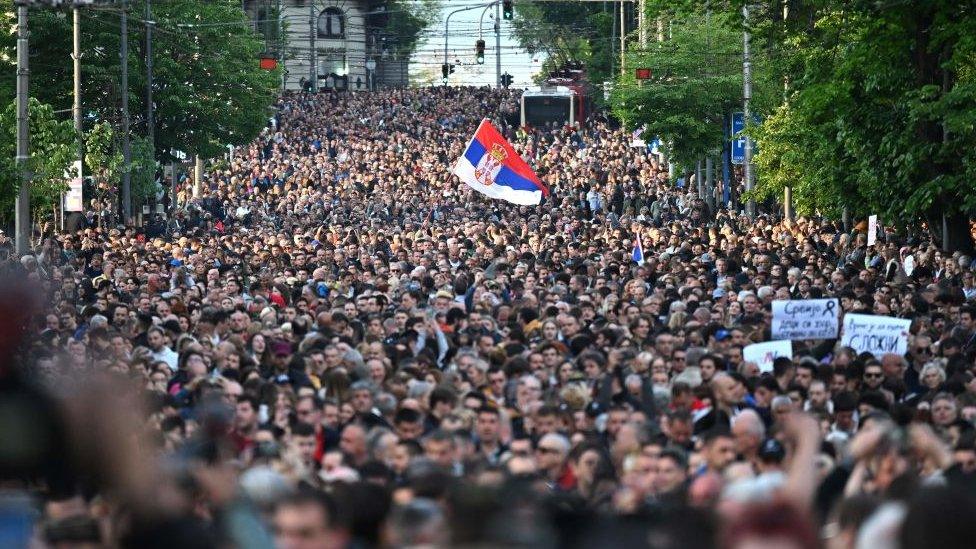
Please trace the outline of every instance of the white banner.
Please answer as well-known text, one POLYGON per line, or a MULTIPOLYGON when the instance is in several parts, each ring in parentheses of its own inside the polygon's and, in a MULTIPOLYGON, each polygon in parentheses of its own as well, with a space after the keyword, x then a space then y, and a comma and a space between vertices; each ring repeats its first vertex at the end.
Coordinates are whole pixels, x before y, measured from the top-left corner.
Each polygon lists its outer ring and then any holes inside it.
POLYGON ((793 352, 792 347, 792 342, 788 340, 781 340, 750 344, 743 348, 743 361, 757 363, 761 373, 773 372, 773 363, 776 358, 783 356, 792 359, 793 352))
POLYGON ((877 215, 870 215, 868 221, 868 226, 867 245, 871 246, 875 244, 877 239, 877 215))
POLYGON ((75 161, 69 171, 65 173, 68 185, 68 189, 64 196, 63 210, 66 212, 80 212, 84 210, 83 197, 83 180, 81 176, 81 161, 75 161))
POLYGON ((772 301, 772 310, 773 316, 771 328, 772 339, 782 340, 830 339, 838 338, 840 308, 838 298, 830 299, 786 300, 772 301))
POLYGON ((843 325, 842 345, 851 347, 859 353, 868 352, 879 358, 884 354, 891 353, 902 355, 907 352, 908 339, 911 320, 882 316, 850 313, 845 315, 843 325))

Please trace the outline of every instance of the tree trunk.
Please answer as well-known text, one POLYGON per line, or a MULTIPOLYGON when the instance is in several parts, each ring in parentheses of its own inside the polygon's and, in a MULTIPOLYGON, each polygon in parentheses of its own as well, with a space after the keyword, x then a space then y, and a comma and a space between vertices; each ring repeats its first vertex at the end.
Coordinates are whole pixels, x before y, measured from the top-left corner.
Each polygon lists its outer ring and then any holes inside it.
MULTIPOLYGON (((970 255, 975 247, 969 225, 968 215, 958 212, 956 205, 961 202, 961 198, 953 194, 942 192, 938 197, 932 208, 925 214, 934 243, 949 252, 961 251, 970 255)), ((942 66, 942 53, 931 50, 930 41, 937 7, 929 6, 916 11, 915 20, 915 45, 912 57, 912 63, 918 87, 936 85, 945 93, 950 90, 952 77, 942 66)), ((933 119, 916 123, 915 133, 920 143, 929 143, 944 146, 948 139, 948 134, 945 125, 933 119)), ((963 168, 937 156, 931 162, 929 171, 917 174, 918 179, 914 184, 921 185, 927 180, 942 174, 952 174, 963 168)))

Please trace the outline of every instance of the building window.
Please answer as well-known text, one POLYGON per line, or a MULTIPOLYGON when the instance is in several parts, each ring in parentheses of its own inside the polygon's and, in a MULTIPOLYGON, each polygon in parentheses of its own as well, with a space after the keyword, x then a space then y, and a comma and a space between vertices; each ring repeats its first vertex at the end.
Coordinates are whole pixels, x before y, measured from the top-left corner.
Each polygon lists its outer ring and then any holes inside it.
POLYGON ((319 74, 321 79, 331 74, 338 76, 343 76, 347 74, 348 68, 345 50, 320 50, 318 55, 319 63, 319 74))
POLYGON ((317 37, 322 38, 333 39, 345 37, 345 17, 343 12, 339 8, 331 7, 322 11, 318 17, 317 30, 317 37))

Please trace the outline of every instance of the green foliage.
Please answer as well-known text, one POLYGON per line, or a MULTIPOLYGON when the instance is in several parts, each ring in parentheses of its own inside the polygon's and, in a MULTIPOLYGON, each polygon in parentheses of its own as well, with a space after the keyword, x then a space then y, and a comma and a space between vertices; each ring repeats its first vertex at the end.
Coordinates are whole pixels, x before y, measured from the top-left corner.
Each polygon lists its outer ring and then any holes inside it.
MULTIPOLYGON (((121 140, 122 136, 116 132, 110 124, 102 122, 94 125, 86 135, 86 151, 85 164, 99 189, 120 189, 124 168, 121 140)), ((130 138, 130 188, 134 204, 138 204, 152 197, 158 188, 154 181, 156 166, 148 140, 138 135, 130 138)))
POLYGON ((441 10, 441 2, 437 0, 389 0, 385 9, 393 13, 387 19, 383 34, 392 41, 396 55, 400 58, 408 58, 416 48, 421 32, 426 28, 437 21, 441 10))
POLYGON ((940 0, 923 3, 878 4, 866 1, 847 2, 820 0, 814 21, 780 23, 786 37, 780 68, 791 80, 791 92, 785 104, 756 132, 759 147, 757 197, 776 196, 785 185, 792 185, 799 211, 835 215, 846 205, 855 217, 879 213, 886 221, 908 226, 925 219, 934 233, 940 229, 942 215, 964 220, 976 210, 976 41, 976 18, 971 6, 940 0))
POLYGON ((152 149, 148 139, 140 136, 133 136, 130 141, 130 188, 134 205, 145 202, 154 196, 158 190, 158 186, 155 182, 156 164, 152 149))
MULTIPOLYGON (((617 78, 612 97, 613 113, 631 128, 646 125, 645 135, 658 136, 667 144, 672 161, 688 168, 705 155, 718 155, 722 148, 723 120, 730 112, 742 109, 741 31, 735 29, 730 20, 733 16, 719 12, 706 17, 702 12, 669 14, 669 35, 667 40, 650 42, 645 50, 634 48, 627 56, 628 71, 617 78), (637 81, 633 69, 638 67, 651 68, 653 75, 650 80, 637 81)), ((761 105, 768 94, 763 92, 771 87, 764 71, 754 71, 754 105, 761 105)))
MULTIPOLYGON (((237 0, 172 0, 154 3, 154 100, 156 104, 156 147, 162 154, 173 148, 207 157, 219 154, 227 144, 241 145, 250 141, 264 127, 280 81, 280 72, 260 70, 257 60, 266 47, 263 36, 255 32, 237 0)), ((117 9, 83 9, 82 14, 82 97, 86 120, 120 123, 120 40, 119 14, 117 9)), ((31 63, 31 94, 60 111, 72 108, 72 18, 69 12, 33 9, 30 16, 31 63)), ((144 133, 146 128, 144 96, 146 74, 144 60, 144 27, 139 9, 129 14, 129 83, 133 133, 144 133)), ((0 0, 0 87, 12 95, 15 75, 15 18, 11 0, 0 0)))
MULTIPOLYGON (((32 98, 29 104, 30 149, 31 157, 26 169, 32 174, 30 190, 32 208, 37 212, 48 214, 58 205, 61 193, 66 189, 65 175, 76 155, 75 136, 71 122, 58 120, 51 106, 43 104, 32 98)), ((16 142, 16 105, 10 102, 0 113, 0 224, 6 225, 12 223, 14 218, 14 201, 20 185, 20 172, 15 164, 16 142)))
POLYGON ((619 55, 618 45, 611 40, 613 24, 613 12, 600 3, 592 2, 571 3, 561 2, 541 2, 537 3, 519 2, 516 7, 512 23, 513 33, 521 46, 531 53, 541 52, 546 54, 547 58, 542 68, 541 75, 546 75, 549 71, 559 67, 569 60, 580 60, 586 65, 589 81, 597 85, 604 81, 612 80, 614 59, 619 55))
POLYGON ((88 173, 95 180, 96 184, 113 187, 118 183, 123 165, 122 156, 116 149, 114 128, 107 122, 100 122, 93 125, 85 136, 85 163, 88 173))

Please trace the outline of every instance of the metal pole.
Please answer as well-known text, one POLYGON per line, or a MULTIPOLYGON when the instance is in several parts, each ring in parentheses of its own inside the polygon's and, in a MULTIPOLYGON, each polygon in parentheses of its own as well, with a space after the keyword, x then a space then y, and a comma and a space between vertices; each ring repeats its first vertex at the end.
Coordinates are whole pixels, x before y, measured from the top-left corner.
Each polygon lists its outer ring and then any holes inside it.
MULTIPOLYGON (((81 15, 77 5, 73 10, 73 49, 71 57, 73 62, 73 103, 72 107, 73 125, 76 136, 77 156, 80 168, 77 176, 83 180, 84 164, 84 142, 81 91, 81 15)), ((65 196, 63 192, 61 197, 62 215, 62 230, 64 230, 64 204, 65 196)))
MULTIPOLYGON (((171 177, 171 187, 170 191, 172 196, 171 203, 171 208, 175 214, 178 207, 178 196, 177 185, 178 179, 177 175, 176 164, 171 155, 170 165, 171 177)), ((168 215, 167 218, 172 217, 168 215)))
MULTIPOLYGON (((794 219, 793 197, 792 188, 791 186, 784 186, 784 194, 783 198, 784 204, 784 218, 790 220, 794 219)), ((784 25, 788 24, 788 20, 790 15, 789 6, 789 0, 783 0, 783 17, 784 25)), ((789 76, 784 76, 784 102, 788 99, 789 87, 789 76)))
POLYGON ((500 9, 500 2, 496 2, 495 5, 496 10, 495 17, 495 23, 494 27, 496 40, 496 46, 495 50, 496 54, 496 85, 499 89, 502 87, 501 76, 501 51, 500 28, 500 22, 501 18, 500 9))
POLYGON ((712 156, 707 156, 705 160, 705 182, 706 202, 709 206, 709 208, 713 213, 715 209, 715 205, 714 170, 714 160, 712 156))
MULTIPOLYGON (((456 12, 451 12, 446 16, 445 21, 445 28, 444 51, 444 65, 449 65, 448 56, 449 30, 449 23, 450 17, 456 12)), ((449 79, 450 72, 448 69, 448 74, 444 78, 446 86, 449 79)))
POLYGON ((193 198, 199 198, 202 193, 203 163, 203 159, 197 153, 194 158, 195 158, 193 190, 193 198))
POLYGON ((130 126, 128 102, 129 89, 128 84, 128 38, 127 15, 127 5, 123 4, 121 15, 121 45, 120 49, 121 65, 122 128, 123 167, 122 178, 123 210, 124 223, 128 225, 132 220, 131 173, 130 126))
POLYGON ((316 26, 314 1, 309 1, 309 30, 310 52, 310 67, 309 67, 312 90, 318 92, 318 77, 317 66, 316 43, 316 34, 317 30, 316 26))
MULTIPOLYGON (((744 121, 747 126, 751 120, 750 106, 752 81, 750 43, 750 34, 748 29, 749 19, 749 7, 746 3, 742 9, 743 19, 746 26, 743 37, 743 111, 744 121)), ((753 146, 751 138, 745 134, 744 161, 744 172, 745 188, 747 192, 753 190, 754 178, 752 162, 753 146)), ((750 198, 746 205, 746 212, 750 218, 754 218, 756 213, 756 205, 754 199, 750 198)))
POLYGON ((699 198, 704 198, 704 189, 702 177, 702 161, 700 157, 696 162, 696 166, 695 177, 697 192, 699 198))
MULTIPOLYGON (((495 1, 485 3, 457 9, 449 13, 445 18, 444 59, 444 63, 445 65, 449 64, 449 48, 448 50, 449 42, 449 23, 450 19, 454 14, 466 11, 488 7, 495 3, 495 1)), ((448 77, 449 79, 450 72, 449 71, 448 77)))
POLYGON ((723 116, 723 141, 722 164, 722 171, 723 191, 722 202, 724 207, 729 208, 731 197, 731 157, 731 145, 730 141, 731 137, 731 119, 727 116, 723 116))
POLYGON ((648 29, 646 13, 647 10, 646 5, 646 0, 638 0, 638 16, 639 44, 642 49, 646 49, 648 41, 648 29))
POLYGON ((620 5, 620 68, 622 76, 625 72, 625 63, 626 41, 626 28, 625 9, 626 5, 624 0, 620 0, 620 5))
POLYGON ((154 131, 155 133, 154 118, 153 87, 153 56, 152 41, 153 27, 155 23, 152 19, 151 0, 146 0, 145 5, 145 35, 146 44, 145 48, 147 77, 146 90, 146 108, 147 130, 147 139, 155 159, 155 150, 154 131))
POLYGON ((28 85, 29 85, 28 14, 27 6, 18 6, 17 47, 17 86, 16 90, 17 106, 16 124, 17 140, 15 161, 20 175, 20 185, 15 201, 15 245, 18 256, 30 252, 31 224, 30 213, 30 183, 31 175, 28 170, 29 154, 28 85))

